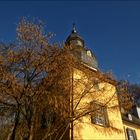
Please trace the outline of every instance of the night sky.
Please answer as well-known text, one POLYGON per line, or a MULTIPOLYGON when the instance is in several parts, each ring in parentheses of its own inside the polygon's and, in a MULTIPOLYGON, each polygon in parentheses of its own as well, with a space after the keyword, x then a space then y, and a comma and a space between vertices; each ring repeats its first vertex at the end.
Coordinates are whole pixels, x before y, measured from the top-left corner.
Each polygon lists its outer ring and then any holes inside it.
POLYGON ((11 1, 0 1, 0 41, 6 42, 10 42, 16 40, 16 26, 22 17, 34 18, 38 18, 46 23, 46 32, 53 32, 56 36, 52 39, 57 42, 63 42, 67 37, 70 33, 72 28, 72 23, 75 22, 76 26, 78 32, 85 41, 86 46, 91 49, 96 56, 98 61, 100 70, 104 72, 111 71, 116 75, 117 79, 124 79, 129 81, 132 83, 136 83, 140 84, 140 21, 140 1, 117 1, 113 2, 109 1, 106 2, 102 1, 66 1, 68 2, 62 1, 27 1, 11 1))

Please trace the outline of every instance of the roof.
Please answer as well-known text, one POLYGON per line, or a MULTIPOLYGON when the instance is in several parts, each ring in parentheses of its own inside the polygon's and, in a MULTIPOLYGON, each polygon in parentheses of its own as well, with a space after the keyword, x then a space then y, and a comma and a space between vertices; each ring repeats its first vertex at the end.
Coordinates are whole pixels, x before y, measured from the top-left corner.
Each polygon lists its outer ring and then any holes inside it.
POLYGON ((75 25, 74 23, 73 28, 70 35, 68 36, 65 43, 68 44, 69 44, 71 40, 80 40, 83 44, 84 47, 84 41, 82 37, 77 33, 75 26, 75 25))
POLYGON ((128 114, 122 114, 122 120, 129 123, 137 125, 140 127, 140 119, 131 114, 132 118, 132 119, 131 121, 128 117, 128 114))
POLYGON ((87 72, 87 70, 92 73, 92 75, 100 80, 111 84, 115 86, 116 86, 117 82, 114 78, 110 77, 104 73, 100 72, 102 71, 96 70, 95 70, 89 67, 90 66, 83 65, 83 62, 82 65, 79 66, 78 64, 77 67, 74 68, 80 69, 84 71, 86 70, 87 72))

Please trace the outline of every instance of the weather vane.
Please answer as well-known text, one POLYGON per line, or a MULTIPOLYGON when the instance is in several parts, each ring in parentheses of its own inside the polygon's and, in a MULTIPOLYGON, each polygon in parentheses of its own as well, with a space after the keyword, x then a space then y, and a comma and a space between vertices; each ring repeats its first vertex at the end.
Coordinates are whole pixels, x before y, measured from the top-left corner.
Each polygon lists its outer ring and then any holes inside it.
POLYGON ((72 32, 74 33, 78 32, 76 30, 76 25, 77 24, 73 23, 73 28, 72 32))

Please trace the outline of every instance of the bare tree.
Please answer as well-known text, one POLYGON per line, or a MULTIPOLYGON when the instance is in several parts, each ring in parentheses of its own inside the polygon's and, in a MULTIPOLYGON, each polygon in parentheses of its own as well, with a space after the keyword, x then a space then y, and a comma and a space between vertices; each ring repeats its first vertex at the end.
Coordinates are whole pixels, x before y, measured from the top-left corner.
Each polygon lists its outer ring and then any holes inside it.
POLYGON ((130 84, 126 81, 120 81, 119 83, 118 81, 117 88, 118 96, 120 108, 123 109, 124 109, 125 112, 128 112, 132 107, 134 105, 132 92, 131 92, 130 88, 130 84))

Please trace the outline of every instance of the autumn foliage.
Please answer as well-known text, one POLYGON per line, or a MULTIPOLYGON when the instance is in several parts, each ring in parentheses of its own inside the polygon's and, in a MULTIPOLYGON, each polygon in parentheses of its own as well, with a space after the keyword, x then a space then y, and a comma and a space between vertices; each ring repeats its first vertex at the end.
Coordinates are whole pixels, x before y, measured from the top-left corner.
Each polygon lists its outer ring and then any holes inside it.
POLYGON ((11 140, 22 138, 25 139, 35 139, 35 137, 38 139, 43 138, 43 134, 40 134, 40 129, 44 127, 45 131, 44 132, 45 137, 53 135, 60 126, 55 123, 59 122, 64 121, 64 117, 67 116, 66 102, 68 86, 66 86, 67 82, 64 82, 67 73, 63 72, 63 76, 61 73, 64 69, 68 72, 68 67, 70 59, 67 61, 69 53, 66 58, 67 51, 64 50, 57 45, 52 45, 49 43, 50 35, 46 34, 45 32, 43 23, 39 21, 33 22, 26 20, 24 17, 20 22, 17 27, 17 41, 15 44, 11 44, 7 45, 1 44, 0 65, 0 103, 3 108, 1 110, 1 116, 4 111, 7 118, 10 113, 12 118, 11 122, 11 132, 8 137, 11 140), (55 119, 56 114, 59 114, 59 120, 55 119), (64 87, 61 83, 65 84, 65 89, 59 87, 64 87), (53 125, 49 126, 51 123, 55 124, 55 130, 53 125), (58 84, 59 78, 63 79, 58 84), (63 98, 65 96, 65 104, 63 98), (59 109, 62 108, 63 112, 59 109), (57 93, 59 89, 59 94, 57 93), (45 128, 50 128, 46 129, 45 128))

